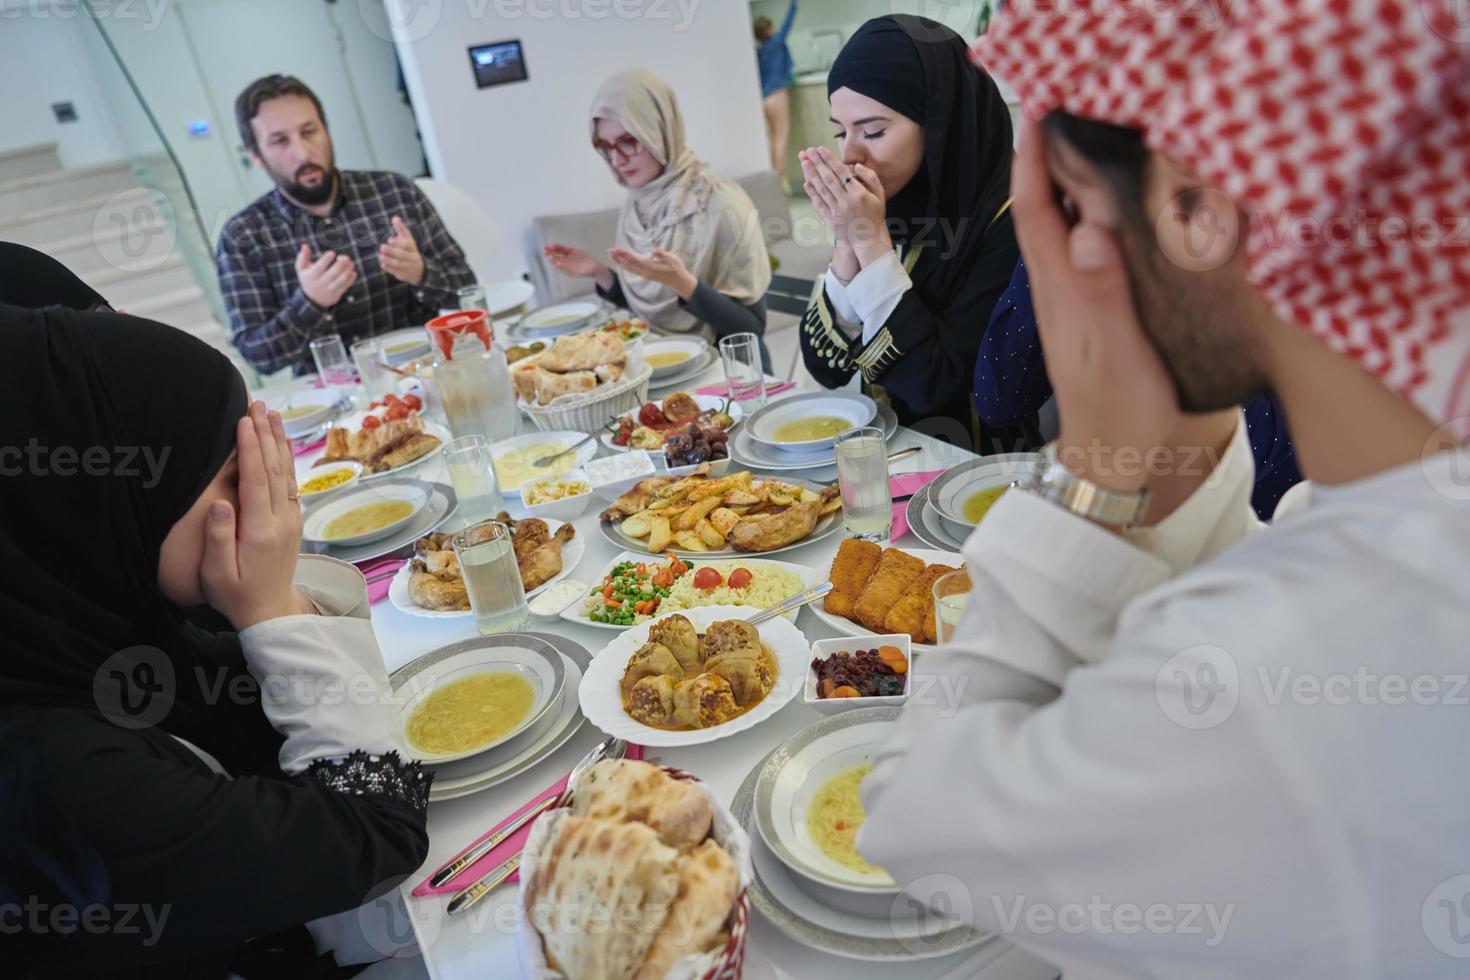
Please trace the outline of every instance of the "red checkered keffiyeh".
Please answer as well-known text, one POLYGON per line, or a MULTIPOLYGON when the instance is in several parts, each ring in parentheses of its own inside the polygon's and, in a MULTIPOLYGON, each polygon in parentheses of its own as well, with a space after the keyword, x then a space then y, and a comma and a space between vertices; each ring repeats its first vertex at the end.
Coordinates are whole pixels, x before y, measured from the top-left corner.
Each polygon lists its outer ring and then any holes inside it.
POLYGON ((1015 87, 1030 119, 1054 109, 1143 130, 1149 148, 1187 164, 1253 215, 1247 252, 1252 279, 1280 315, 1311 330, 1440 422, 1470 416, 1470 8, 1451 0, 1013 0, 972 50, 977 62, 1015 87))

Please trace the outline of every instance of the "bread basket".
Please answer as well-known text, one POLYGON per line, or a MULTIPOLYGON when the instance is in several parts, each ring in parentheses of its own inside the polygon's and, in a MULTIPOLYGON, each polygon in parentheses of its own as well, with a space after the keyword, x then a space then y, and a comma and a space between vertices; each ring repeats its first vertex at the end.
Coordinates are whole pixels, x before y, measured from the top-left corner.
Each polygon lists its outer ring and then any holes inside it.
MULTIPOLYGON (((752 880, 751 846, 749 837, 728 809, 701 780, 679 769, 663 766, 662 770, 672 778, 691 783, 708 799, 714 814, 711 836, 730 856, 738 872, 739 884, 727 925, 728 939, 723 947, 678 961, 666 975, 664 980, 738 980, 742 972, 749 925, 749 887, 752 880)), ((540 936, 532 924, 533 916, 527 905, 527 892, 535 876, 539 856, 560 820, 570 814, 569 800, 566 805, 548 811, 535 820, 521 856, 518 903, 521 925, 517 937, 523 976, 529 980, 566 980, 564 974, 551 968, 546 959, 540 936)))
POLYGON ((636 410, 646 401, 652 370, 651 366, 644 361, 616 382, 601 385, 593 391, 563 396, 545 407, 525 402, 520 403, 521 409, 541 431, 565 431, 572 430, 588 433, 600 432, 607 427, 609 420, 636 410))

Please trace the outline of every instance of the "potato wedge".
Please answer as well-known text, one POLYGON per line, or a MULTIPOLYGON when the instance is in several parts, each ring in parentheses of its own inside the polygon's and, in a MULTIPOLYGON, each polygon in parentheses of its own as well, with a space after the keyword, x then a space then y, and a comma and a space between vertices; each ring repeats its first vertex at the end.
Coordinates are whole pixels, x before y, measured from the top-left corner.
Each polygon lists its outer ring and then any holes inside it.
POLYGON ((622 533, 633 538, 643 538, 649 536, 651 529, 651 516, 645 511, 625 519, 620 526, 622 533))
POLYGON ((650 518, 650 531, 648 547, 651 552, 661 553, 667 549, 672 538, 671 526, 668 518, 660 516, 650 518))
POLYGON ((729 531, 740 520, 740 515, 731 509, 721 507, 713 511, 706 520, 722 535, 728 535, 729 531))
POLYGON ((700 521, 694 531, 711 550, 718 550, 725 547, 725 534, 715 528, 707 518, 700 521))
POLYGON ((702 552, 709 550, 697 533, 689 531, 679 531, 674 534, 673 539, 678 548, 685 551, 702 552))
POLYGON ((842 505, 841 497, 836 497, 824 504, 819 512, 822 517, 840 510, 842 505))
POLYGON ((810 489, 802 488, 799 493, 799 498, 800 502, 806 502, 820 500, 820 494, 810 489))
POLYGON ((720 506, 721 500, 719 496, 713 496, 704 499, 690 506, 678 518, 678 529, 687 531, 695 529, 699 523, 720 506))
POLYGON ((728 507, 751 506, 761 502, 761 497, 742 488, 738 488, 728 491, 723 498, 723 504, 728 507))

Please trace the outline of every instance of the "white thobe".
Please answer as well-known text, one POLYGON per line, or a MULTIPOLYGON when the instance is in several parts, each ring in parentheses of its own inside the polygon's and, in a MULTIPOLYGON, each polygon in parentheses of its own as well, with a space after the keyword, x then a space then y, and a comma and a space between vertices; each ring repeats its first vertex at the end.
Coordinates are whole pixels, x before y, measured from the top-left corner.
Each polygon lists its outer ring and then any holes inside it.
POLYGON ((1347 485, 1314 488, 1310 505, 1178 575, 1159 557, 1027 493, 1006 494, 965 546, 975 588, 959 633, 967 642, 915 660, 913 686, 931 693, 908 704, 862 789, 868 816, 857 845, 915 895, 1051 960, 1069 977, 1461 977, 1470 965, 1470 786, 1463 763, 1470 740, 1470 499, 1462 457, 1444 455, 1347 485), (1054 687, 1060 696, 1042 705, 1036 693, 1054 687))

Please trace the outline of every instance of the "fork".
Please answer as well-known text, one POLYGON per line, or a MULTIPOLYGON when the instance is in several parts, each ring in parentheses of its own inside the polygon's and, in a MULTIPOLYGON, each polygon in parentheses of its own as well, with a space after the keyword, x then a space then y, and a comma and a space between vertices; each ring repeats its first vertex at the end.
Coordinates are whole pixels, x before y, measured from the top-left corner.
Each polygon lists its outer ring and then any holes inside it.
MULTIPOLYGON (((623 739, 611 737, 589 751, 574 767, 562 792, 533 807, 511 824, 468 848, 431 878, 431 886, 438 887, 452 880, 540 813, 563 804, 570 799, 581 776, 592 764, 607 759, 623 759, 629 744, 623 739)), ((521 855, 517 853, 456 894, 447 905, 448 914, 455 914, 469 908, 504 882, 519 868, 521 855)))
POLYGON ((809 587, 781 602, 757 613, 746 621, 750 624, 755 625, 768 621, 825 596, 834 588, 829 580, 809 587))

